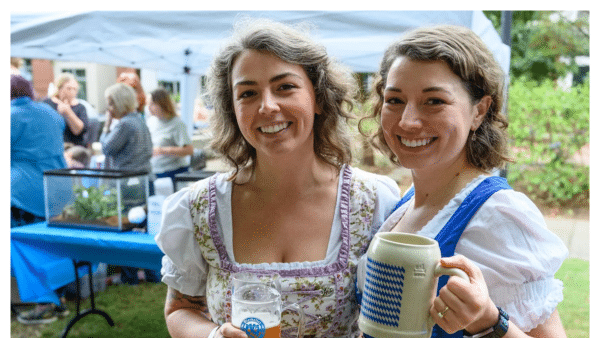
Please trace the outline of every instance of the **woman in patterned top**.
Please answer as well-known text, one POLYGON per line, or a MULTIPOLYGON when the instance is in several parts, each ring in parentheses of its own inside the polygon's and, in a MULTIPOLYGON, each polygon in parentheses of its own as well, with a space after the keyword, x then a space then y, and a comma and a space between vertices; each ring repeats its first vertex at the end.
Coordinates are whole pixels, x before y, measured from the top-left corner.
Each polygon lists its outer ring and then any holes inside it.
MULTIPOLYGON (((221 152, 233 167, 232 172, 217 174, 171 195, 164 203, 162 229, 156 240, 164 253, 162 279, 169 286, 165 308, 167 326, 172 337, 245 337, 245 333, 231 324, 231 274, 242 271, 263 274, 277 273, 280 277, 283 302, 298 303, 304 310, 306 318, 303 330, 305 337, 358 337, 358 307, 355 299, 354 276, 358 259, 365 253, 370 240, 399 198, 398 186, 391 179, 350 167, 350 136, 346 128, 356 91, 356 84, 348 71, 330 58, 323 47, 310 39, 302 30, 271 21, 247 20, 238 24, 231 40, 214 59, 209 75, 209 95, 215 110, 211 120, 214 136, 213 148, 221 152)), ((281 323, 282 337, 295 337, 299 313, 284 312, 281 323)))

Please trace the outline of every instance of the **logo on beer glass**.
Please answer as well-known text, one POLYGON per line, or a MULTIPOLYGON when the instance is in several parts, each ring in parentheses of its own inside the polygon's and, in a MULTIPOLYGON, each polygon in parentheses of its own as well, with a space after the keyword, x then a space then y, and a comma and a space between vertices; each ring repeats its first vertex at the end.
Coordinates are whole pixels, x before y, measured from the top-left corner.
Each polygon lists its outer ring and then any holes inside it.
POLYGON ((264 338, 266 330, 264 323, 260 319, 253 317, 248 317, 243 320, 239 328, 246 332, 247 335, 251 338, 264 338))
POLYGON ((240 272, 232 275, 232 297, 231 316, 233 326, 245 331, 250 338, 281 338, 281 313, 285 310, 294 310, 299 314, 298 331, 297 337, 302 337, 302 331, 304 320, 304 314, 300 306, 296 303, 282 304, 279 276, 275 274, 259 276, 251 273, 240 272))

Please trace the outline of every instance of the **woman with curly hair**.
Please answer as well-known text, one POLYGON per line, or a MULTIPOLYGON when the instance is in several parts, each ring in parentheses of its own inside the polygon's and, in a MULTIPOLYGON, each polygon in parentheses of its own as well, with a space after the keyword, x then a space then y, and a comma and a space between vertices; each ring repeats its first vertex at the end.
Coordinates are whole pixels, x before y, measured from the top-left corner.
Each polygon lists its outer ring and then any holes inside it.
MULTIPOLYGON (((214 140, 212 146, 226 158, 233 167, 231 172, 217 174, 178 192, 167 199, 163 211, 163 225, 156 242, 164 252, 162 281, 169 285, 164 314, 172 337, 245 337, 244 332, 231 324, 231 274, 237 272, 280 275, 283 302, 298 303, 307 317, 302 334, 313 337, 358 337, 358 307, 355 300, 354 281, 357 260, 366 251, 368 243, 399 198, 398 186, 389 178, 368 173, 351 167, 350 141, 347 124, 357 89, 351 74, 328 56, 324 47, 310 39, 301 29, 271 21, 247 20, 237 25, 233 37, 215 58, 209 72, 209 97, 214 108, 211 118, 214 140)), ((281 322, 282 337, 295 336, 300 314, 284 311, 281 322)))
POLYGON ((399 203, 397 209, 379 230, 417 234, 436 239, 440 244, 443 266, 463 269, 470 276, 470 282, 454 277, 442 277, 438 286, 439 293, 431 305, 430 314, 437 324, 432 337, 525 337, 524 331, 534 337, 566 337, 556 306, 562 299, 562 282, 553 277, 568 253, 561 240, 547 229, 542 214, 524 194, 512 190, 504 178, 492 175, 494 170, 502 167, 509 159, 507 151, 506 119, 502 112, 504 93, 504 75, 492 54, 478 36, 467 28, 455 26, 438 26, 421 28, 408 33, 386 49, 374 87, 373 117, 381 124, 374 137, 377 146, 397 164, 412 170, 413 186, 399 203))

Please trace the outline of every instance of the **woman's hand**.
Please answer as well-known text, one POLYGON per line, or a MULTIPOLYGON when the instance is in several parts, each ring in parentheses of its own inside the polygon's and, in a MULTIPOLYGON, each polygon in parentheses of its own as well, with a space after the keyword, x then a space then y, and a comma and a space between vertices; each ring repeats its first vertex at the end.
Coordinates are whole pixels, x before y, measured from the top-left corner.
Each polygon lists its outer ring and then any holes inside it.
POLYGON ((70 109, 71 111, 71 106, 67 103, 63 101, 59 100, 56 101, 57 105, 57 111, 63 116, 69 112, 70 109))
POLYGON ((52 99, 57 105, 56 111, 64 118, 67 125, 71 132, 75 135, 80 135, 83 131, 85 126, 83 122, 73 111, 70 104, 69 100, 57 98, 52 99))
MULTIPOLYGON (((190 296, 182 293, 168 286, 164 312, 168 330, 172 338, 207 337, 214 328, 216 324, 212 322, 205 296, 190 296)), ((236 328, 230 323, 226 323, 218 328, 214 336, 216 338, 224 337, 233 338, 247 338, 247 335, 242 330, 236 328)))
POLYGON ((106 117, 103 129, 104 129, 103 131, 104 133, 108 133, 110 130, 110 128, 112 123, 113 117, 110 111, 107 111, 106 113, 106 117))
POLYGON ((219 337, 236 338, 246 338, 248 337, 245 332, 235 327, 230 323, 229 322, 224 324, 218 329, 216 336, 215 334, 215 338, 219 337))
POLYGON ((458 268, 466 272, 470 279, 470 282, 458 277, 450 277, 446 286, 441 289, 438 297, 436 297, 430 309, 430 314, 434 320, 442 329, 448 333, 453 333, 458 331, 464 329, 471 333, 477 333, 482 331, 495 325, 498 319, 498 311, 493 302, 489 296, 487 287, 481 270, 472 262, 462 255, 455 256, 441 259, 442 266, 449 268, 458 268))

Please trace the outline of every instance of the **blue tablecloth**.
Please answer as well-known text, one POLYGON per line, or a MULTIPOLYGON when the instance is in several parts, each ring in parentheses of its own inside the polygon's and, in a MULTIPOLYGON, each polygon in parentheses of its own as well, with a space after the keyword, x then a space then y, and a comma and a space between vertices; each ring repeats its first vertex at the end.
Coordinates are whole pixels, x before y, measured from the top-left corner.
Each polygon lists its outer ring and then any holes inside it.
POLYGON ((115 232, 80 229, 48 227, 45 222, 15 228, 11 228, 11 272, 16 278, 22 302, 58 302, 54 290, 75 280, 72 259, 79 261, 102 262, 110 264, 160 270, 163 253, 157 246, 153 236, 145 233, 129 232, 115 232))

